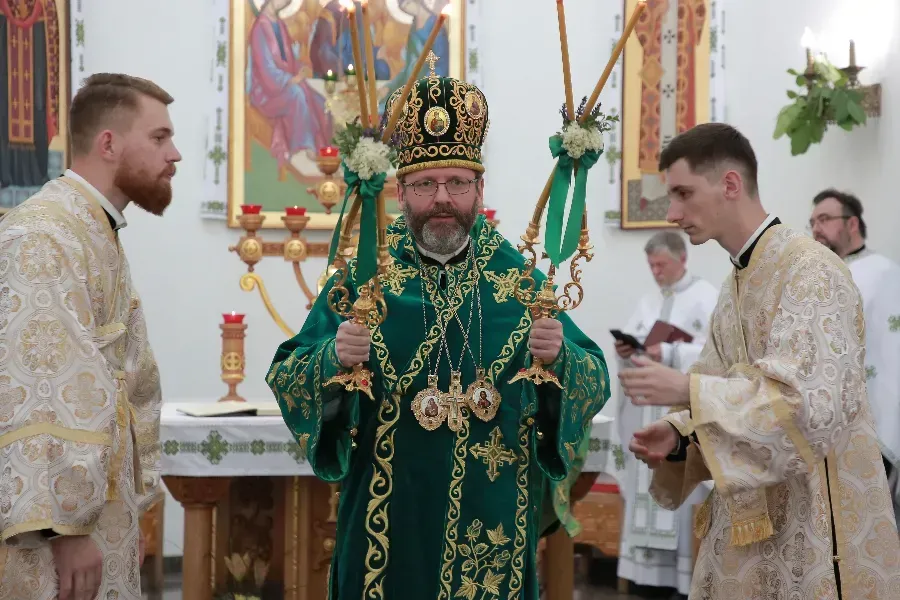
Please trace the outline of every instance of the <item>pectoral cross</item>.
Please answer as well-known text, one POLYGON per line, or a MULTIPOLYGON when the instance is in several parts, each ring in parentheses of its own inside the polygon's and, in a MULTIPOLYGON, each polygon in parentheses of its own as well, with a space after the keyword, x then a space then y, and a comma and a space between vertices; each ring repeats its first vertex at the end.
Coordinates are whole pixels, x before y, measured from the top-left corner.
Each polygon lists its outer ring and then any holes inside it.
POLYGON ((514 452, 502 445, 502 434, 499 427, 495 427, 490 434, 490 443, 486 445, 478 444, 470 448, 472 455, 476 458, 480 458, 487 466, 487 476, 492 483, 499 477, 499 467, 503 467, 504 463, 513 464, 516 462, 517 458, 514 452))
POLYGON ((440 57, 435 54, 430 50, 426 58, 426 61, 429 65, 430 74, 428 75, 431 77, 436 77, 435 65, 438 61, 440 57))
POLYGON ((462 407, 466 402, 466 398, 463 392, 461 381, 461 373, 454 371, 451 375, 450 385, 446 394, 444 394, 443 400, 448 410, 447 424, 449 429, 455 432, 459 431, 462 427, 463 423, 465 417, 462 412, 462 407))

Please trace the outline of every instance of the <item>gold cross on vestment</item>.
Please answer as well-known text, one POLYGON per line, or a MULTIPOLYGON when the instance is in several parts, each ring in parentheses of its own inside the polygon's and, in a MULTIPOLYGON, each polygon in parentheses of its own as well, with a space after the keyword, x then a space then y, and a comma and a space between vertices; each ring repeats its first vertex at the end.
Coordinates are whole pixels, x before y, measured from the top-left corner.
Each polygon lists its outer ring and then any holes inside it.
POLYGON ((444 394, 443 400, 448 410, 447 422, 449 429, 456 432, 462 428, 464 417, 461 407, 466 404, 466 398, 463 392, 461 381, 461 373, 453 371, 451 375, 450 385, 446 394, 444 394))
POLYGON ((436 77, 435 65, 438 61, 440 57, 436 55, 433 51, 429 51, 429 53, 426 58, 426 61, 429 65, 430 72, 429 77, 436 77))
POLYGON ((514 452, 502 445, 502 434, 499 427, 495 427, 490 434, 490 443, 486 445, 478 444, 474 446, 470 449, 473 456, 481 459, 487 466, 487 475, 490 481, 493 482, 499 477, 499 467, 501 467, 506 463, 511 465, 515 463, 517 458, 514 452))

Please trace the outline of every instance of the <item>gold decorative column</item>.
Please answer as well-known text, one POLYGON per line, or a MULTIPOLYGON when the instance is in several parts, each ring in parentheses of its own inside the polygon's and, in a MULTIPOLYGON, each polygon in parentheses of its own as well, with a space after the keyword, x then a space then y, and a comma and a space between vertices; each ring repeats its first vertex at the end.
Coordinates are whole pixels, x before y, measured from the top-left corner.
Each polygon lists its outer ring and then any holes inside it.
POLYGON ((237 387, 244 379, 245 350, 244 343, 247 326, 243 321, 245 315, 232 313, 223 315, 224 323, 220 325, 222 332, 222 351, 221 358, 222 380, 228 387, 228 393, 218 401, 230 401, 245 402, 244 398, 237 393, 237 387))

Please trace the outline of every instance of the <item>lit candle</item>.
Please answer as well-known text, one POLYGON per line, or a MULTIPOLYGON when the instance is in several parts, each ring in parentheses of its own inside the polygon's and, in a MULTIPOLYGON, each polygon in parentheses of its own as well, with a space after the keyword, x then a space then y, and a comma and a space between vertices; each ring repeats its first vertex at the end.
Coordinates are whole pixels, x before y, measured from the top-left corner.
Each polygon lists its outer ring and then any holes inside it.
POLYGON ((378 121, 378 112, 374 52, 371 33, 371 24, 368 6, 368 0, 361 0, 361 9, 363 24, 365 49, 366 55, 366 67, 368 90, 371 125, 374 126, 378 121))
POLYGON ((622 35, 614 48, 611 56, 586 105, 581 118, 583 120, 589 116, 599 98, 599 96, 620 56, 629 37, 636 25, 641 15, 646 8, 646 0, 639 0, 624 30, 622 35))
MULTIPOLYGON (((351 44, 352 48, 354 62, 357 66, 362 63, 355 5, 352 0, 340 0, 341 6, 343 6, 347 12, 350 23, 351 44)), ((357 91, 359 95, 360 113, 361 121, 364 127, 368 127, 369 121, 368 107, 366 102, 365 85, 363 74, 361 71, 354 69, 356 75, 357 85, 357 91)))
POLYGON ((291 216, 304 216, 306 213, 306 207, 292 206, 294 207, 286 207, 285 209, 286 215, 291 216))
POLYGON ((323 157, 338 157, 338 149, 330 145, 320 148, 319 155, 323 157))
POLYGON ((400 95, 393 105, 391 116, 383 133, 382 142, 387 143, 391 138, 401 115, 404 106, 415 82, 418 78, 418 74, 424 66, 425 61, 431 50, 436 38, 443 26, 452 9, 449 2, 444 8, 435 23, 430 34, 425 43, 419 55, 419 57, 400 95))
POLYGON ((328 69, 326 73, 324 79, 326 81, 337 81, 337 77, 332 70, 328 69))
POLYGON ((352 64, 348 64, 345 70, 345 75, 349 76, 350 77, 355 76, 356 72, 353 64, 351 63, 352 64))
POLYGON ((245 204, 240 207, 243 215, 259 215, 262 209, 262 205, 250 204, 245 204))
POLYGON ((245 314, 238 314, 233 311, 229 314, 227 313, 223 314, 224 324, 242 324, 245 317, 245 314))
POLYGON ((816 42, 815 36, 809 27, 805 27, 804 32, 800 40, 801 46, 805 48, 807 68, 811 73, 814 69, 813 46, 815 46, 816 42))
POLYGON ((572 120, 576 119, 575 114, 574 100, 571 77, 570 65, 563 0, 556 0, 557 4, 558 22, 561 49, 564 85, 566 104, 566 108, 568 115, 568 119, 572 120))

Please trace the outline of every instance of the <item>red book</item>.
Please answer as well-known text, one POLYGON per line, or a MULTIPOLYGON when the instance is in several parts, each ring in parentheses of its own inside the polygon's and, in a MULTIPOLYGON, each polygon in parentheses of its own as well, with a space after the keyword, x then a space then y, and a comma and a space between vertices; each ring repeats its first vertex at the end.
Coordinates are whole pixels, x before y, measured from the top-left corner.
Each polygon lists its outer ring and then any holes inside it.
POLYGON ((681 342, 690 343, 694 340, 692 335, 669 323, 663 322, 658 320, 651 329, 644 344, 645 348, 662 343, 670 343, 681 342))

